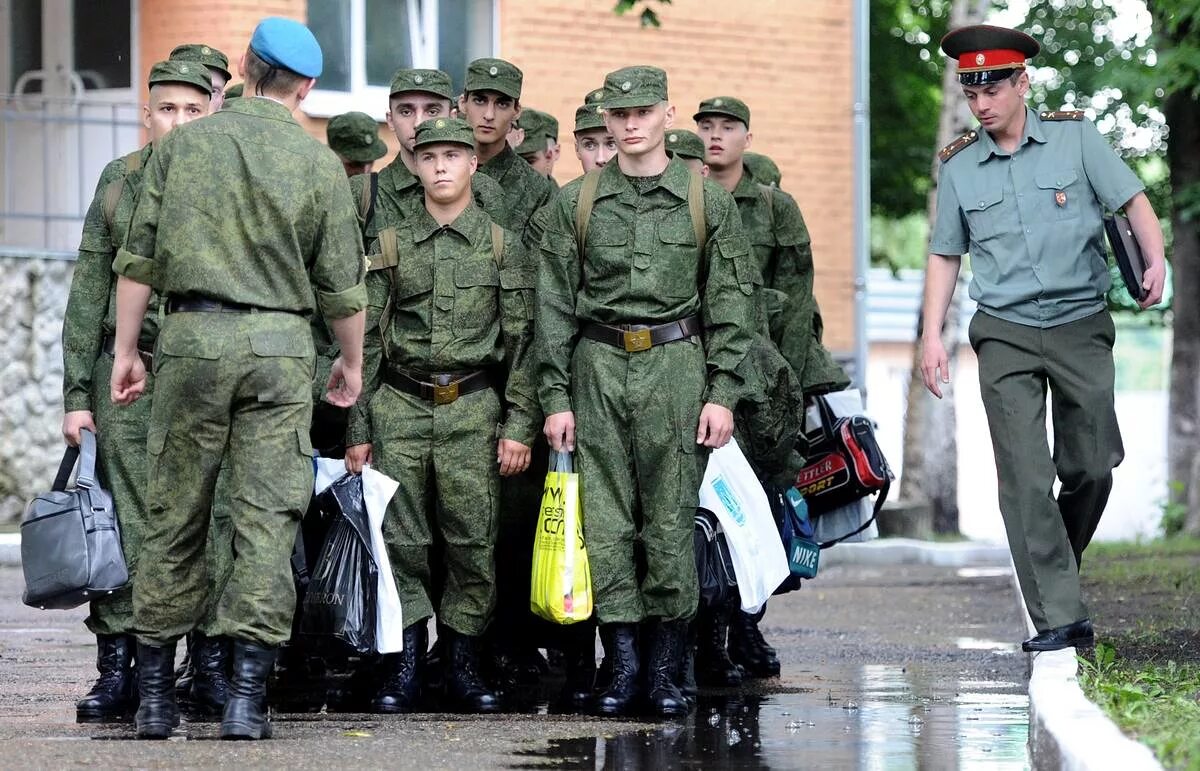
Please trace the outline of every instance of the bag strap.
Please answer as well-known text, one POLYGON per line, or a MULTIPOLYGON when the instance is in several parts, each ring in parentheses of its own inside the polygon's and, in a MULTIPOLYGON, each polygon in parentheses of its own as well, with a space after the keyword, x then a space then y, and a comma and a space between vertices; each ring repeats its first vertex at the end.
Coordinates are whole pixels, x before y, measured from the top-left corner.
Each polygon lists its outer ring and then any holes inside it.
POLYGON ((80 452, 78 447, 72 446, 68 446, 65 451, 52 487, 52 491, 57 492, 65 491, 71 474, 79 457, 80 452))
POLYGON ((502 227, 493 221, 490 224, 493 256, 498 268, 502 267, 504 244, 504 231, 502 227))
POLYGON ((575 225, 575 232, 579 257, 582 258, 584 254, 584 244, 588 226, 593 209, 600 178, 600 170, 594 170, 585 174, 580 189, 579 197, 577 203, 575 225))
POLYGON ((820 543, 819 548, 823 550, 835 545, 863 532, 874 522, 881 511, 889 493, 891 481, 890 477, 885 476, 884 483, 878 494, 874 503, 872 514, 868 520, 862 525, 853 531, 836 538, 820 543))
POLYGON ((116 211, 123 193, 127 176, 141 169, 142 163, 141 155, 142 150, 138 149, 122 157, 122 161, 126 171, 121 177, 110 182, 104 191, 103 210, 104 218, 111 234, 114 224, 116 211))
POLYGON ((703 177, 697 172, 691 170, 689 179, 688 198, 689 211, 692 221, 698 251, 702 254, 705 246, 707 229, 706 228, 703 188, 703 177))
POLYGON ((81 441, 79 451, 79 469, 76 480, 76 488, 93 488, 95 484, 95 474, 97 450, 95 434, 85 428, 80 431, 81 441))
POLYGON ((369 182, 363 186, 358 208, 359 214, 362 219, 364 228, 373 218, 376 205, 378 186, 378 172, 372 172, 369 176, 369 182))

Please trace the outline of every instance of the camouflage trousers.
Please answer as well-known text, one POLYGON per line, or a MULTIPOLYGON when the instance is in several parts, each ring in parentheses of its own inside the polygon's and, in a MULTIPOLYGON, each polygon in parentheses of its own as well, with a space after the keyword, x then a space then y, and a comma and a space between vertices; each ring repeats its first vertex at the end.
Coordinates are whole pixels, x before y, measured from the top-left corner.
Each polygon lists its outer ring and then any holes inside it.
POLYGON ((210 521, 220 468, 227 460, 229 517, 232 528, 232 567, 208 631, 271 646, 289 638, 295 599, 290 558, 299 523, 312 494, 313 470, 309 432, 314 354, 307 320, 297 315, 282 313, 177 313, 166 316, 159 338, 156 360, 156 389, 148 437, 148 516, 142 548, 142 566, 134 585, 134 622, 140 640, 154 645, 174 641, 204 621, 210 606, 210 521))
POLYGON ((424 621, 436 612, 439 622, 461 634, 475 636, 483 634, 496 601, 494 548, 498 529, 499 477, 496 456, 500 401, 494 390, 487 389, 463 396, 449 404, 438 406, 383 384, 370 403, 374 466, 400 484, 388 507, 383 533, 407 626, 424 621), (437 609, 432 598, 438 594, 431 575, 430 552, 436 530, 444 544, 445 578, 437 609))
POLYGON ((571 366, 572 401, 576 422, 576 470, 580 475, 581 501, 598 623, 637 623, 650 616, 667 620, 688 619, 695 613, 699 597, 693 545, 693 520, 707 454, 695 441, 706 378, 706 353, 696 337, 633 353, 589 339, 579 340, 571 366), (640 504, 643 522, 641 536, 644 547, 647 572, 640 585, 635 570, 635 501, 640 504))

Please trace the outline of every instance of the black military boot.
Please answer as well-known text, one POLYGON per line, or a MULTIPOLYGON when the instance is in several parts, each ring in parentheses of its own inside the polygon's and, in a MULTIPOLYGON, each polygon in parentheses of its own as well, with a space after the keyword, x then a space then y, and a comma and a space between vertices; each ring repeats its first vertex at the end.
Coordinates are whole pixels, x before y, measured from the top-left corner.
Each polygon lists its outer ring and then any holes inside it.
POLYGON ((478 638, 461 634, 447 627, 439 626, 439 638, 447 640, 444 647, 443 686, 448 706, 455 710, 470 713, 487 713, 498 712, 500 705, 499 697, 487 687, 479 673, 478 638))
POLYGON ((679 689, 677 681, 681 663, 686 635, 686 621, 663 621, 657 627, 652 649, 647 680, 648 696, 651 708, 656 716, 664 718, 684 717, 690 712, 689 705, 679 689))
POLYGON ((742 676, 738 668, 730 658, 726 648, 726 642, 729 626, 729 610, 721 609, 704 609, 696 616, 695 678, 698 683, 711 687, 736 687, 742 684, 742 676))
POLYGON ((223 713, 220 734, 220 739, 254 739, 271 738, 271 725, 266 706, 266 684, 274 663, 277 650, 244 640, 234 639, 232 643, 233 664, 228 697, 223 713))
POLYGON ((96 665, 99 676, 86 696, 77 703, 77 723, 101 723, 128 717, 136 706, 136 678, 132 663, 136 642, 130 635, 97 635, 97 658, 96 665))
POLYGON ((210 637, 197 632, 192 650, 193 677, 191 683, 190 694, 192 707, 197 711, 207 715, 218 716, 222 714, 228 698, 229 688, 229 639, 220 636, 210 637))
POLYGON ((175 678, 174 665, 176 646, 173 642, 168 644, 157 646, 139 643, 137 647, 137 670, 139 697, 139 705, 135 717, 137 737, 141 739, 166 739, 180 722, 180 715, 175 693, 175 678))
POLYGON ((421 694, 428 642, 427 622, 423 620, 403 629, 403 651, 383 656, 386 679, 372 701, 373 712, 391 714, 414 712, 421 694))
POLYGON ((622 716, 630 714, 640 693, 639 673, 640 669, 636 640, 637 628, 634 624, 615 623, 601 625, 600 634, 611 675, 605 689, 596 696, 592 710, 599 716, 622 716))
POLYGON ((595 633, 595 624, 590 620, 569 627, 565 635, 564 650, 564 661, 566 678, 556 706, 559 712, 584 714, 590 707, 596 680, 595 633))
POLYGON ((734 614, 729 630, 728 650, 730 658, 742 671, 745 677, 764 678, 779 676, 781 669, 776 652, 765 640, 758 628, 758 622, 762 615, 751 615, 739 609, 734 614))
POLYGON ((698 699, 698 686, 695 673, 696 635, 696 622, 694 618, 688 625, 680 667, 677 681, 682 695, 687 702, 690 710, 695 707, 698 699))

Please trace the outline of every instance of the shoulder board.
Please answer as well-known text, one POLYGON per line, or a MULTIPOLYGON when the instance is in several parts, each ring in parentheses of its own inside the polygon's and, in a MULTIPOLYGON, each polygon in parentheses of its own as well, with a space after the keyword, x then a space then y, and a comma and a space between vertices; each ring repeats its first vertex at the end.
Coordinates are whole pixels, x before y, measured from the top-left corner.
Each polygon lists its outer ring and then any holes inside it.
POLYGON ((978 131, 971 130, 958 137, 939 151, 938 156, 941 162, 945 163, 960 151, 977 141, 979 136, 978 131))
POLYGON ((1039 113, 1039 117, 1045 121, 1080 121, 1084 119, 1085 115, 1084 111, 1080 110, 1065 110, 1061 111, 1043 111, 1039 113))

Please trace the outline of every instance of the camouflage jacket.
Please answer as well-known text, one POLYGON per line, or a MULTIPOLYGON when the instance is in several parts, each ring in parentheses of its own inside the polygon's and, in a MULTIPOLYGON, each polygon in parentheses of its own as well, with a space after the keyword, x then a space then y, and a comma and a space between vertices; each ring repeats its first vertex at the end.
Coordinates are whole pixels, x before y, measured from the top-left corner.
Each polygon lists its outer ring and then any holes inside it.
POLYGON ((285 106, 265 98, 240 99, 214 115, 175 129, 159 142, 143 177, 143 187, 125 248, 119 249, 113 269, 164 294, 193 295, 309 316, 318 309, 331 320, 350 316, 366 307, 365 266, 357 218, 345 173, 335 155, 303 130, 285 106))
POLYGON ((549 179, 537 172, 507 145, 499 154, 480 166, 479 170, 499 184, 505 195, 505 207, 509 214, 509 228, 517 233, 526 247, 532 250, 538 246, 529 230, 530 221, 536 211, 550 201, 554 191, 549 179))
POLYGON ((756 329, 753 295, 758 276, 733 199, 715 183, 705 180, 703 188, 707 237, 702 249, 698 248, 687 198, 690 171, 681 161, 672 158, 656 185, 641 195, 615 162, 601 169, 594 205, 581 255, 575 237, 576 209, 582 182, 578 179, 563 187, 552 205, 541 244, 537 287, 538 311, 539 394, 544 412, 550 414, 571 409, 570 363, 581 327, 587 323, 664 323, 699 314, 702 320, 709 376, 704 400, 733 409, 744 388, 736 369, 750 348, 756 329))
MULTIPOLYGON (((365 365, 364 406, 379 386, 385 366, 424 374, 489 369, 505 378, 506 421, 501 436, 531 446, 541 421, 534 388, 533 331, 534 268, 529 253, 515 236, 507 231, 499 262, 494 253, 490 218, 477 206, 470 206, 452 223, 443 227, 422 207, 398 229, 398 263, 395 268, 377 272, 388 282, 392 308, 383 323, 368 329, 368 361, 365 365)), ((370 440, 369 424, 359 420, 351 428, 346 441, 349 446, 370 440)))
MULTIPOLYGON (((123 247, 140 190, 142 174, 152 153, 152 144, 147 144, 140 151, 138 169, 130 171, 123 157, 110 162, 102 171, 84 221, 83 231, 67 303, 62 330, 64 407, 66 411, 95 409, 92 403, 93 386, 107 391, 107 384, 92 384, 93 366, 101 352, 103 338, 115 333, 116 280, 112 265, 117 248, 123 247), (112 223, 107 220, 106 199, 113 184, 121 184, 120 195, 112 212, 112 223)), ((139 335, 139 347, 151 351, 158 332, 158 304, 156 296, 152 298, 139 335)))

